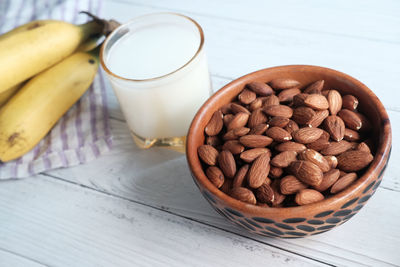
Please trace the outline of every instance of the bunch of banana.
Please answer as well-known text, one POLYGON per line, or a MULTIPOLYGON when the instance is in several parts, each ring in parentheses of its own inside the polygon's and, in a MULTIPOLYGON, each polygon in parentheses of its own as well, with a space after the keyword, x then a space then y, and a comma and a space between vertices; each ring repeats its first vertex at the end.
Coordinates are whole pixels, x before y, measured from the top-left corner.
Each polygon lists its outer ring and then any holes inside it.
POLYGON ((0 110, 0 161, 6 162, 20 157, 32 149, 51 129, 62 116, 83 94, 89 87, 95 77, 98 67, 98 59, 99 47, 95 48, 97 39, 104 25, 95 21, 92 21, 82 25, 75 25, 60 21, 47 20, 30 22, 0 36, 0 106, 3 105, 0 110), (94 50, 86 52, 89 48, 94 50))
POLYGON ((96 21, 92 21, 82 25, 75 25, 61 21, 51 21, 32 22, 27 25, 22 26, 6 34, 0 40, 0 93, 1 93, 35 75, 65 58, 75 51, 78 47, 92 35, 102 32, 102 24, 96 21))

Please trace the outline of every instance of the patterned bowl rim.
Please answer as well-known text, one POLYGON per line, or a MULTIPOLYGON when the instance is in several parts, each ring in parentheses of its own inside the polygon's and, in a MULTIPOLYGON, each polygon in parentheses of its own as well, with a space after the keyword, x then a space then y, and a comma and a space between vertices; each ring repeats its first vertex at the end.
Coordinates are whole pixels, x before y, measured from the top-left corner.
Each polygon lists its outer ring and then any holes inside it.
POLYGON ((324 209, 342 204, 351 197, 358 196, 360 191, 364 189, 367 185, 380 176, 383 171, 388 160, 391 148, 392 136, 390 123, 388 115, 383 105, 376 95, 365 85, 356 79, 344 73, 324 67, 308 65, 287 65, 263 69, 245 75, 229 83, 223 87, 208 99, 199 109, 192 122, 187 136, 186 153, 188 164, 195 182, 200 184, 218 199, 229 204, 229 206, 238 210, 253 214, 264 216, 269 216, 274 215, 281 216, 288 213, 298 214, 314 212, 318 210, 324 209), (327 73, 332 76, 337 76, 343 81, 351 83, 368 95, 376 106, 383 125, 380 132, 379 143, 375 157, 367 171, 353 184, 343 191, 322 201, 308 205, 292 207, 271 207, 267 209, 264 207, 244 203, 231 197, 218 189, 209 181, 204 172, 197 154, 197 147, 195 144, 195 139, 199 131, 203 132, 205 130, 200 128, 200 119, 215 103, 229 91, 250 81, 252 77, 271 71, 281 71, 300 70, 327 73))

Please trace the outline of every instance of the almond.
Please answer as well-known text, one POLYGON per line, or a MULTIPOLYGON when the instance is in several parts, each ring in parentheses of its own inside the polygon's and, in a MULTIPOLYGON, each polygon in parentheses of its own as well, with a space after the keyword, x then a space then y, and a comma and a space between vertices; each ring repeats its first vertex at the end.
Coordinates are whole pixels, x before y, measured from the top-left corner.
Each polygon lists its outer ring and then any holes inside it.
POLYGON ((308 107, 298 107, 293 110, 292 120, 299 124, 305 124, 312 119, 315 115, 316 114, 314 110, 308 107))
POLYGON ((224 180, 224 176, 222 172, 218 167, 214 166, 210 166, 206 171, 206 175, 211 182, 218 188, 219 188, 223 185, 225 178, 224 180))
POLYGON ((356 149, 361 151, 365 151, 366 152, 371 153, 371 151, 369 147, 365 142, 361 142, 360 145, 359 143, 356 149))
POLYGON ((271 144, 273 140, 269 137, 261 135, 246 135, 239 138, 240 144, 241 142, 244 146, 252 148, 261 147, 265 147, 271 144))
POLYGON ((319 139, 323 133, 323 130, 322 130, 318 128, 314 128, 304 127, 306 128, 302 128, 292 134, 293 138, 295 141, 300 143, 305 144, 311 143, 319 139))
POLYGON ((353 110, 353 111, 357 109, 358 103, 358 99, 352 95, 346 95, 342 97, 342 105, 344 109, 353 110))
POLYGON ((375 142, 370 138, 365 140, 364 139, 364 144, 365 142, 368 147, 369 147, 370 151, 375 151, 375 142))
POLYGON ((293 111, 290 107, 282 105, 274 105, 270 106, 264 106, 263 110, 267 115, 272 116, 279 116, 289 118, 292 116, 293 112, 293 111))
POLYGON ((311 162, 318 166, 321 170, 322 172, 326 172, 330 170, 330 166, 326 159, 321 154, 314 150, 310 149, 307 149, 299 153, 298 158, 301 160, 303 160, 311 162))
POLYGON ((244 89, 238 96, 238 100, 242 103, 246 105, 251 103, 252 102, 256 99, 256 93, 250 90, 246 89, 244 89))
POLYGON ((224 114, 223 121, 223 122, 226 128, 228 126, 235 116, 232 114, 226 114, 225 116, 224 114))
POLYGON ((263 100, 263 107, 265 107, 275 105, 279 105, 280 101, 279 103, 279 98, 275 95, 269 95, 271 96, 264 97, 263 100))
POLYGON ((223 150, 228 150, 234 155, 242 153, 244 150, 244 146, 237 140, 227 140, 222 147, 223 150))
POLYGON ((297 156, 297 152, 293 151, 285 151, 276 155, 271 161, 271 165, 276 166, 274 167, 284 168, 289 166, 291 162, 295 161, 297 156))
POLYGON ((285 130, 279 127, 271 127, 266 131, 266 135, 271 138, 275 141, 280 142, 288 141, 292 139, 292 136, 285 130))
POLYGON ((258 188, 257 187, 256 193, 256 197, 259 202, 266 203, 272 203, 274 200, 274 192, 270 185, 266 183, 265 183, 258 188))
POLYGON ((247 134, 252 135, 261 135, 267 130, 269 126, 267 125, 268 124, 262 123, 255 126, 256 127, 251 128, 250 132, 247 134))
POLYGON ((224 114, 228 114, 232 113, 231 104, 233 103, 229 103, 227 104, 226 104, 220 108, 221 112, 224 114))
POLYGON ((330 142, 326 140, 320 138, 314 142, 307 144, 307 148, 312 149, 319 152, 324 149, 328 147, 330 144, 330 142))
POLYGON ((305 205, 321 201, 324 199, 324 196, 319 192, 315 190, 311 189, 303 189, 296 194, 295 201, 298 205, 305 205))
POLYGON ((294 107, 299 107, 304 105, 304 101, 309 94, 303 93, 302 93, 295 95, 293 98, 293 102, 292 102, 294 107))
POLYGON ((351 172, 358 171, 366 167, 370 164, 373 159, 373 155, 372 154, 365 151, 355 150, 351 150, 353 151, 347 151, 343 153, 337 157, 338 161, 338 168, 346 172, 351 172))
POLYGON ((320 185, 313 187, 317 190, 321 192, 326 190, 330 187, 339 179, 340 171, 337 169, 331 169, 331 170, 325 173, 324 174, 322 181, 320 185))
POLYGON ((285 142, 280 144, 275 147, 276 150, 280 152, 289 151, 293 151, 300 152, 306 149, 306 148, 307 147, 302 144, 294 142, 288 141, 290 142, 285 142))
POLYGON ((249 167, 249 165, 247 164, 245 164, 237 171, 233 179, 232 186, 233 187, 242 187, 244 183, 244 181, 246 177, 249 167))
POLYGON ((241 105, 240 105, 236 103, 231 103, 231 109, 234 114, 241 113, 245 113, 250 114, 250 111, 241 105))
POLYGON ((220 168, 225 176, 225 177, 229 178, 233 178, 236 172, 236 163, 234 159, 233 155, 230 151, 226 150, 223 150, 218 156, 218 163, 220 168))
POLYGON ((269 175, 271 178, 276 179, 281 177, 283 173, 283 169, 281 168, 276 167, 274 166, 270 166, 270 170, 269 175))
POLYGON ((251 190, 248 189, 243 187, 235 187, 230 190, 230 196, 238 200, 251 204, 255 205, 256 203, 256 198, 251 190))
POLYGON ((335 194, 345 189, 349 186, 358 178, 356 173, 352 172, 354 173, 349 173, 339 178, 332 186, 330 192, 333 194, 335 194))
POLYGON ((274 201, 272 202, 272 206, 276 207, 282 204, 283 201, 285 200, 286 196, 280 193, 280 181, 278 180, 276 180, 272 182, 271 185, 270 185, 273 190, 274 194, 274 201))
POLYGON ((270 150, 267 148, 252 148, 254 149, 247 150, 241 153, 240 156, 241 159, 246 162, 249 163, 253 161, 259 156, 262 154, 267 153, 268 153, 269 157, 271 155, 270 150))
POLYGON ((298 88, 293 88, 285 90, 284 90, 278 94, 279 101, 283 103, 283 102, 287 103, 292 101, 294 96, 301 93, 300 89, 298 88))
POLYGON ((249 170, 247 178, 248 178, 248 185, 252 188, 257 188, 259 187, 267 180, 270 167, 269 160, 270 162, 270 157, 268 154, 264 153, 259 156, 252 164, 249 170))
POLYGON ((274 79, 268 83, 270 84, 272 88, 281 90, 283 89, 287 89, 295 87, 300 86, 300 84, 297 80, 284 78, 277 78, 279 79, 274 79))
POLYGON ((268 123, 271 127, 275 127, 274 126, 283 128, 289 123, 290 119, 284 117, 276 116, 277 117, 272 117, 268 123))
POLYGON ((291 134, 296 131, 299 130, 299 127, 297 123, 292 120, 289 120, 288 124, 284 127, 285 130, 290 134, 291 134))
POLYGON ((329 146, 330 144, 329 140, 330 136, 326 131, 323 131, 323 132, 320 138, 315 141, 311 143, 307 144, 307 148, 312 149, 316 151, 320 151, 325 148, 329 146))
POLYGON ((224 140, 233 140, 238 138, 238 137, 246 135, 248 132, 249 134, 250 129, 246 127, 239 127, 241 128, 236 128, 231 130, 226 133, 223 137, 224 140))
POLYGON ((229 132, 229 130, 241 127, 244 127, 247 123, 249 118, 249 114, 241 112, 240 112, 235 115, 235 116, 229 124, 227 128, 229 132))
POLYGON ((342 119, 339 117, 335 115, 331 115, 326 118, 324 124, 325 128, 330 135, 331 138, 335 141, 341 141, 344 137, 345 129, 345 125, 342 119))
POLYGON ((337 156, 324 156, 324 157, 327 161, 331 169, 335 169, 337 167, 338 161, 336 157, 337 156))
POLYGON ((320 151, 321 154, 326 155, 333 155, 335 156, 340 154, 352 148, 352 144, 344 140, 342 140, 338 142, 332 142, 324 149, 320 151))
POLYGON ((308 121, 307 120, 306 124, 308 127, 312 127, 316 128, 321 125, 324 120, 329 116, 329 112, 327 110, 323 110, 321 111, 317 111, 313 117, 308 121))
POLYGON ((304 93, 311 94, 316 94, 321 92, 323 88, 324 84, 324 80, 320 80, 315 82, 314 82, 307 87, 304 91, 304 93))
POLYGON ((249 110, 252 111, 256 110, 257 109, 262 107, 263 105, 262 99, 260 98, 258 98, 252 102, 249 107, 249 110))
POLYGON ((223 184, 220 188, 220 190, 226 194, 230 194, 230 193, 232 186, 232 179, 225 179, 224 183, 223 184))
POLYGON ((241 127, 233 129, 235 135, 240 136, 238 137, 243 136, 249 133, 250 129, 246 127, 241 127))
POLYGON ((308 161, 299 160, 291 163, 289 167, 290 172, 298 179, 304 183, 305 183, 312 186, 317 186, 321 183, 323 176, 323 174, 320 168, 316 165, 315 164, 308 161))
POLYGON ((292 175, 289 175, 282 178, 280 184, 280 192, 285 195, 288 195, 297 193, 299 191, 308 187, 308 185, 302 182, 292 175))
POLYGON ((209 136, 213 136, 218 135, 221 130, 222 130, 223 124, 223 115, 221 111, 220 110, 216 110, 218 111, 214 112, 210 120, 206 126, 205 129, 205 133, 209 136))
POLYGON ((310 94, 305 98, 304 103, 305 105, 314 109, 319 110, 324 110, 329 108, 329 104, 325 96, 318 94, 310 94))
POLYGON ((208 145, 210 145, 214 147, 217 147, 222 144, 221 141, 218 136, 210 136, 206 138, 206 142, 204 142, 208 145))
POLYGON ((346 109, 342 109, 338 114, 342 119, 344 122, 347 128, 349 128, 353 130, 359 130, 362 126, 362 121, 356 113, 350 110, 346 109))
POLYGON ((209 145, 203 145, 198 148, 198 154, 201 160, 205 163, 209 165, 215 165, 217 161, 218 154, 219 154, 218 152, 213 146, 209 145))
POLYGON ((252 82, 248 84, 245 86, 257 94, 261 96, 266 96, 270 95, 274 93, 273 89, 268 85, 266 83, 258 82, 252 82))
POLYGON ((255 127, 255 126, 260 124, 263 123, 267 122, 267 117, 264 113, 261 108, 260 108, 253 111, 249 118, 248 125, 251 128, 255 127))
POLYGON ((327 98, 329 105, 329 113, 330 111, 331 115, 335 115, 341 110, 342 106, 342 98, 339 92, 335 90, 329 90, 327 98))
POLYGON ((224 133, 223 140, 227 141, 225 140, 233 140, 238 139, 238 136, 234 134, 234 130, 236 129, 231 129, 233 130, 229 130, 225 135, 224 133))

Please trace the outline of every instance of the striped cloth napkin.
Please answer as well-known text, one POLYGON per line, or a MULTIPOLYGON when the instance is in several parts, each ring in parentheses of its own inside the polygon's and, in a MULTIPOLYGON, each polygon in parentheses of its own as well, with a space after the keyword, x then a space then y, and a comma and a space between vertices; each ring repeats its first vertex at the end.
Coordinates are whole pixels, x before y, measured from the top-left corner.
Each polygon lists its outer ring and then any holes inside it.
MULTIPOLYGON (((99 72, 90 88, 83 96, 58 122, 48 135, 31 151, 19 159, 5 163, 0 163, 0 179, 20 178, 31 176, 35 174, 57 168, 78 165, 92 160, 108 151, 111 147, 111 135, 108 117, 106 93, 107 87, 104 74, 99 67, 99 72)), ((17 26, 36 19, 53 19, 69 21, 75 24, 81 24, 88 20, 87 16, 78 12, 84 10, 100 15, 103 2, 95 0, 0 0, 0 33, 3 33, 17 26)))

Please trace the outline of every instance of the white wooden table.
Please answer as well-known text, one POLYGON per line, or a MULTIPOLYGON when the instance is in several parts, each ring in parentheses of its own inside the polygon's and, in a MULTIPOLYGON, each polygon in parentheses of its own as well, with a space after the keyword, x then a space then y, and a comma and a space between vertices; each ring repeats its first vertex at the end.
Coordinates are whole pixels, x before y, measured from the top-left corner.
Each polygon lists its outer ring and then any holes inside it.
POLYGON ((167 150, 155 149, 141 152, 131 141, 126 124, 110 88, 108 96, 114 144, 112 152, 88 164, 72 168, 52 171, 26 179, 0 182, 0 266, 266 266, 282 266, 325 265, 356 266, 360 265, 379 266, 400 265, 400 168, 399 164, 400 98, 399 88, 400 66, 400 2, 392 0, 325 1, 313 0, 308 1, 218 0, 199 1, 159 0, 144 1, 114 0, 103 2, 103 17, 115 18, 122 22, 139 15, 153 12, 170 11, 182 13, 192 17, 200 23, 205 31, 207 51, 214 89, 217 90, 234 78, 265 67, 289 64, 310 64, 330 67, 354 76, 371 88, 382 101, 389 112, 393 129, 393 153, 382 184, 366 206, 347 223, 324 234, 304 239, 271 239, 248 234, 223 218, 212 209, 201 195, 191 179, 184 155, 167 150))

